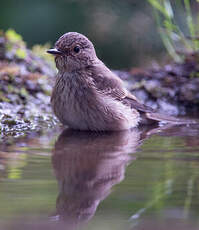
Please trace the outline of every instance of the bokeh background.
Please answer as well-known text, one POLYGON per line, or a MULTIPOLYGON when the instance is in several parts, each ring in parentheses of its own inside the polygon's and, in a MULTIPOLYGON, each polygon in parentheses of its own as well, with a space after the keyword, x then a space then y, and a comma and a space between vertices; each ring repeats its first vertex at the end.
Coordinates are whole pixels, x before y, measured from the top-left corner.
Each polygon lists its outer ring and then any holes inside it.
MULTIPOLYGON (((115 0, 40 0, 1 0, 0 11, 0 30, 6 30, 10 28, 15 29, 17 33, 21 34, 29 47, 38 44, 44 44, 48 42, 53 46, 54 42, 63 34, 70 31, 76 31, 84 34, 89 37, 95 45, 99 57, 110 67, 116 69, 130 69, 133 67, 150 67, 152 63, 165 64, 166 61, 172 60, 170 57, 165 60, 167 52, 159 35, 154 15, 154 10, 147 0, 125 0, 123 1, 115 0)), ((185 35, 189 35, 187 24, 187 16, 184 6, 184 1, 179 0, 170 1, 175 17, 175 21, 185 35)), ((192 10, 193 15, 199 11, 199 5, 197 0, 189 0, 192 10)), ((170 11, 170 7, 165 0, 161 2, 164 6, 165 10, 170 11)), ((199 21, 196 15, 195 23, 199 21)))
POLYGON ((128 69, 139 66, 150 66, 153 61, 160 60, 165 54, 165 50, 157 30, 152 8, 146 0, 127 0, 123 1, 109 0, 41 0, 1 0, 0 15, 0 29, 6 30, 12 27, 18 33, 22 35, 28 46, 36 44, 44 44, 49 41, 52 45, 63 33, 71 31, 76 31, 84 34, 90 38, 94 43, 99 57, 110 67, 116 69, 128 69))

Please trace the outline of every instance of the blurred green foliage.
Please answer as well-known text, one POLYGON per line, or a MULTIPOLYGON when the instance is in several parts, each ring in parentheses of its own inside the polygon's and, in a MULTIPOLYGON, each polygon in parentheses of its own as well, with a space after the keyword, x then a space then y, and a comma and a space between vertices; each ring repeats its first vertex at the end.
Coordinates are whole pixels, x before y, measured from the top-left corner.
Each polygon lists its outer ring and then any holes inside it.
POLYGON ((17 43, 21 42, 20 43, 22 42, 22 38, 21 35, 17 34, 14 30, 10 29, 5 33, 5 34, 7 38, 10 42, 14 43, 18 42, 17 43))
MULTIPOLYGON (((132 66, 140 66, 151 65, 152 61, 158 58, 160 64, 161 57, 165 56, 165 51, 160 36, 169 52, 175 60, 180 60, 180 55, 176 52, 177 42, 180 41, 184 47, 195 50, 195 45, 199 43, 198 41, 191 42, 185 37, 190 34, 192 36, 196 35, 196 26, 199 19, 192 15, 197 15, 198 4, 197 0, 178 0, 174 1, 164 0, 144 0, 146 1, 134 0, 117 1, 111 0, 56 0, 37 0, 33 1, 29 0, 1 0, 0 15, 0 29, 6 30, 12 28, 22 35, 28 46, 50 42, 52 47, 57 39, 63 34, 70 31, 76 31, 84 34, 92 40, 96 47, 98 56, 111 68, 119 69, 132 68, 132 66), (153 5, 158 23, 160 34, 158 34, 152 8, 149 3, 153 5), (193 4, 193 12, 190 11, 193 4)), ((20 51, 19 56, 25 56, 20 51)))
POLYGON ((175 61, 183 61, 183 54, 191 53, 195 52, 199 50, 199 15, 198 11, 199 7, 199 0, 180 0, 176 1, 164 0, 147 0, 153 6, 156 19, 160 34, 163 42, 169 54, 173 57, 175 61), (179 17, 179 8, 181 13, 179 21, 179 17))
POLYGON ((161 56, 161 51, 164 52, 162 43, 156 31, 156 27, 151 8, 147 1, 131 0, 120 1, 108 0, 56 0, 37 0, 33 1, 29 0, 1 0, 0 15, 0 29, 6 30, 12 28, 23 37, 29 46, 51 42, 51 46, 64 33, 71 31, 76 31, 85 34, 92 40, 96 47, 98 56, 109 66, 116 69, 125 68, 130 68, 135 65, 143 66, 147 63, 150 63, 156 56, 161 56))

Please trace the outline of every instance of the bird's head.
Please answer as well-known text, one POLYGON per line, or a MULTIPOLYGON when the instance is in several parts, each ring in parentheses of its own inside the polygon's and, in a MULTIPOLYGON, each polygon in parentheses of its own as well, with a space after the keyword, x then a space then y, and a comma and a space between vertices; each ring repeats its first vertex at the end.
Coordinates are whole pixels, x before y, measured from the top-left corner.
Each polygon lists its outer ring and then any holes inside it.
POLYGON ((56 67, 57 67, 59 71, 64 71, 71 72, 80 69, 85 68, 93 64, 97 58, 96 55, 94 47, 91 41, 85 36, 76 32, 68 32, 61 36, 55 44, 54 48, 47 51, 49 53, 54 55, 55 57, 56 67))

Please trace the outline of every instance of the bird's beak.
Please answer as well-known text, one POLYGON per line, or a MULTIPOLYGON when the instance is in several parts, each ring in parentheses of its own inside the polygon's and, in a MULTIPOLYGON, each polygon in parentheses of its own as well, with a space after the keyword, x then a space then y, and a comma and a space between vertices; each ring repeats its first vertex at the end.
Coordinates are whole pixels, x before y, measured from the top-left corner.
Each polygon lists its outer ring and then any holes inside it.
POLYGON ((47 50, 47 54, 48 53, 55 55, 62 55, 62 52, 55 48, 54 48, 47 50))

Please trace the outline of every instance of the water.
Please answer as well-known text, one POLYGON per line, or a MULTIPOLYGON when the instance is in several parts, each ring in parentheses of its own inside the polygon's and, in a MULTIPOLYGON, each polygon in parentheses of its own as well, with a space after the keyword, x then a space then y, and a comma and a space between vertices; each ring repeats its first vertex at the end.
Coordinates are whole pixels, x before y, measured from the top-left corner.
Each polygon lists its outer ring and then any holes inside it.
POLYGON ((111 133, 100 133, 78 132, 67 130, 63 131, 59 130, 47 131, 42 134, 32 134, 25 138, 21 138, 15 143, 1 146, 0 157, 0 230, 50 229, 69 229, 108 230, 112 229, 117 230, 123 229, 136 230, 179 230, 187 229, 192 230, 199 229, 199 173, 198 169, 199 163, 199 126, 179 126, 175 127, 153 128, 146 130, 135 130, 111 133))

